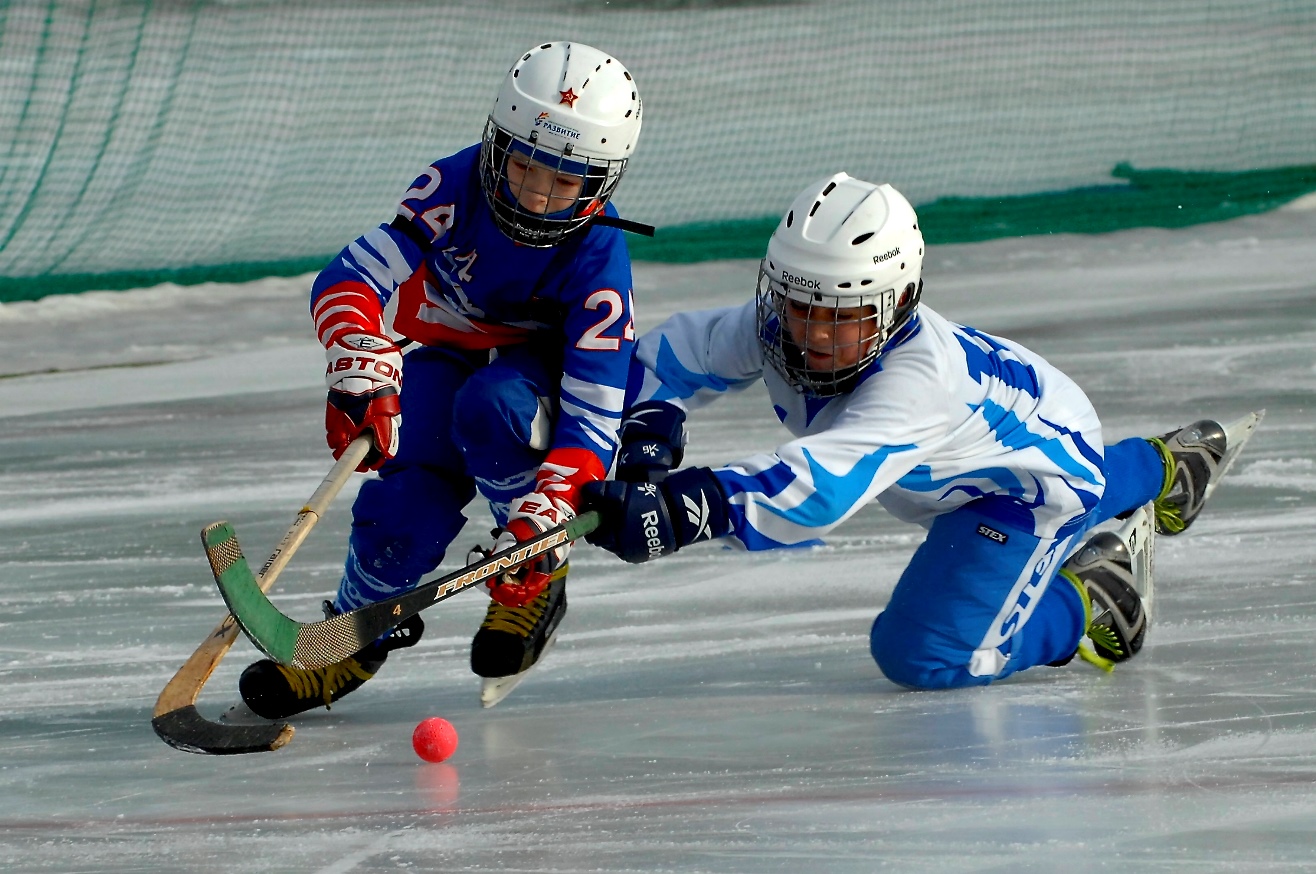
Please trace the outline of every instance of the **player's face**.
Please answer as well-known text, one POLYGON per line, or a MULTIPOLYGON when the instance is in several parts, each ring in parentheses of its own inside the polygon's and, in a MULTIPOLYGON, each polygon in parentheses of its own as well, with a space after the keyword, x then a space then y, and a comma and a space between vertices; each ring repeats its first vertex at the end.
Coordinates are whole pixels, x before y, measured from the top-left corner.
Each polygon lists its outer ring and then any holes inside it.
POLYGON ((804 355, 806 367, 810 370, 826 372, 838 371, 853 367, 870 351, 877 334, 876 308, 871 305, 854 307, 832 308, 822 307, 787 298, 784 309, 785 323, 791 339, 804 355))
POLYGON ((530 212, 541 215, 560 212, 571 208, 575 205, 583 187, 583 180, 580 176, 562 173, 513 153, 507 159, 507 178, 510 189, 522 208, 530 212))

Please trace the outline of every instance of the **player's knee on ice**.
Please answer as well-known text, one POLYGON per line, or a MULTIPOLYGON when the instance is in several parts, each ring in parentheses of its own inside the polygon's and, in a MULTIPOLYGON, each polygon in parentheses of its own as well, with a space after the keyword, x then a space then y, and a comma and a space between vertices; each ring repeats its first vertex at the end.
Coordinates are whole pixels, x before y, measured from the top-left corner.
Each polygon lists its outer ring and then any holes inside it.
POLYGON ((879 614, 870 631, 870 648, 875 661, 886 678, 899 685, 916 690, 933 690, 955 688, 971 685, 984 685, 992 681, 992 677, 974 677, 965 670, 963 647, 952 645, 952 641, 939 641, 936 633, 929 630, 895 629, 896 621, 889 617, 883 624, 884 614, 879 614))
POLYGON ((882 674, 894 683, 916 690, 950 689, 990 684, 1027 668, 1059 661, 1072 655, 1081 636, 1084 620, 1083 605, 1076 591, 1063 580, 1052 580, 1022 631, 1013 635, 1003 648, 1010 650, 993 673, 975 667, 975 657, 987 629, 996 619, 986 601, 971 605, 958 617, 939 616, 937 625, 921 622, 889 608, 877 616, 870 631, 870 651, 882 674))
POLYGON ((1007 501, 982 499, 938 517, 899 580, 883 612, 875 619, 870 636, 871 652, 881 671, 893 682, 915 689, 945 689, 988 684, 1034 666, 1056 662, 1073 654, 1084 628, 1083 604, 1076 591, 1067 583, 1056 585, 1055 574, 1073 539, 1045 540, 1010 519, 1011 507, 1007 501))

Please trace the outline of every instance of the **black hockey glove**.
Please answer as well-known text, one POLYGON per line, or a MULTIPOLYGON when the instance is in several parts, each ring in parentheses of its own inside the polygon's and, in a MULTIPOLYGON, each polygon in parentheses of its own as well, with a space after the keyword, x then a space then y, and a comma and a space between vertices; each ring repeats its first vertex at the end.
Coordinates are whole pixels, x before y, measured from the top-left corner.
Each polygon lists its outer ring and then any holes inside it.
POLYGON ((582 509, 596 509, 601 515, 601 526, 585 537, 589 542, 613 553, 627 562, 640 563, 674 552, 688 545, 726 535, 730 530, 726 495, 710 469, 697 466, 674 473, 660 483, 630 483, 618 481, 591 482, 582 487, 582 509))
POLYGON ((680 465, 683 457, 685 412, 675 405, 660 401, 647 401, 630 408, 624 418, 619 434, 620 444, 616 465, 616 479, 626 482, 659 482, 680 465))

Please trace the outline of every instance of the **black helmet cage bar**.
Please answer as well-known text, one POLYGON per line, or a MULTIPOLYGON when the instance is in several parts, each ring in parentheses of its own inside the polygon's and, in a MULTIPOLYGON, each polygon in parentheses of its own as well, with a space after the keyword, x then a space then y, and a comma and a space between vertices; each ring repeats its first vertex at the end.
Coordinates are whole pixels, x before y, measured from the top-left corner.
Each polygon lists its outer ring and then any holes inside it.
POLYGON ((562 153, 539 146, 537 133, 532 132, 528 138, 516 137, 489 118, 486 124, 479 157, 481 185, 496 224, 510 239, 527 246, 541 248, 552 247, 588 224, 593 216, 603 212, 603 208, 615 191, 627 165, 627 159, 603 159, 574 155, 569 143, 562 153), (507 160, 514 151, 528 160, 559 173, 580 176, 584 166, 583 185, 571 208, 546 215, 534 213, 521 206, 507 176, 507 160), (515 142, 520 148, 512 149, 515 142))

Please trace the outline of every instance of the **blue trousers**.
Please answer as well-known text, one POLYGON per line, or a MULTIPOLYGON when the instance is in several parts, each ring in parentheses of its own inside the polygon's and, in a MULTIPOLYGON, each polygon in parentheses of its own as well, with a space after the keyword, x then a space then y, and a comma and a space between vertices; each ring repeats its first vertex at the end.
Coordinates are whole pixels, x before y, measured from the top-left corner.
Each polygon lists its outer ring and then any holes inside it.
POLYGON ((364 483, 355 499, 348 554, 334 607, 343 612, 412 589, 423 576, 436 568, 467 519, 462 511, 478 492, 488 501, 497 526, 505 524, 507 503, 533 488, 534 476, 546 453, 547 439, 538 439, 549 432, 559 390, 561 367, 529 346, 507 349, 490 363, 486 352, 473 354, 438 348, 421 348, 405 355, 399 454, 381 467, 377 477, 364 483))
MULTIPOLYGON (((1085 630, 1083 605, 1072 584, 1051 585, 1063 561, 1082 541, 1086 529, 1058 539, 1041 539, 1008 520, 988 499, 978 500, 937 518, 896 585, 888 604, 872 625, 870 640, 872 655, 885 675, 896 683, 916 689, 942 689, 988 684, 1025 669, 1072 656, 1085 630)), ((1157 451, 1142 438, 1131 438, 1105 448, 1104 465, 1107 484, 1102 498, 1088 519, 1088 528, 1154 500, 1163 485, 1163 464, 1157 451)))

